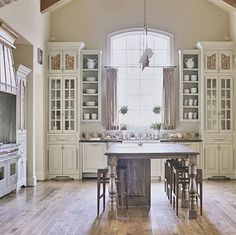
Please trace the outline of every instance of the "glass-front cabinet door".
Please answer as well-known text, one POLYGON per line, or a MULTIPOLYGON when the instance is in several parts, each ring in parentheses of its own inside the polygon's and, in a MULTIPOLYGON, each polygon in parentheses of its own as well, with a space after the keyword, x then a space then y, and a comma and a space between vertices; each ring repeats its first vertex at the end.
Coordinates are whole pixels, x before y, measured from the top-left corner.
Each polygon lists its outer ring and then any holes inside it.
POLYGON ((206 76, 205 82, 206 90, 205 88, 206 94, 205 93, 206 100, 206 104, 205 102, 206 108, 205 106, 206 112, 205 111, 206 116, 206 120, 205 127, 206 131, 213 132, 217 132, 218 130, 218 80, 217 76, 208 76, 207 78, 206 76))
POLYGON ((62 78, 60 77, 50 77, 49 80, 49 131, 52 132, 58 133, 62 132, 62 78))
POLYGON ((205 111, 206 119, 205 128, 206 132, 227 132, 232 131, 233 127, 233 107, 232 86, 233 88, 232 81, 232 76, 208 76, 205 78, 206 94, 205 93, 206 100, 205 107, 206 113, 205 111))
POLYGON ((63 87, 64 93, 64 110, 63 114, 64 118, 63 123, 63 128, 64 132, 71 132, 76 131, 76 77, 64 77, 63 79, 63 83, 64 89, 63 87))
POLYGON ((220 131, 231 131, 232 129, 232 122, 233 118, 232 107, 232 77, 228 76, 222 76, 220 77, 219 78, 219 107, 220 121, 219 125, 220 131))

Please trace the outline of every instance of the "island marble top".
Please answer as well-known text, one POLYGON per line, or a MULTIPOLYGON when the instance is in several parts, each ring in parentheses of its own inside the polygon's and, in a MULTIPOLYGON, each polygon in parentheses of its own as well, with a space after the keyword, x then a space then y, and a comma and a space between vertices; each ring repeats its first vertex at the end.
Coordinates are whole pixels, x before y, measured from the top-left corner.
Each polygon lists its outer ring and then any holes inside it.
POLYGON ((158 157, 164 156, 162 157, 171 156, 184 156, 195 155, 199 155, 199 152, 194 150, 189 147, 181 145, 182 144, 172 143, 158 143, 154 144, 148 143, 144 143, 141 147, 137 144, 123 143, 117 143, 113 145, 106 151, 105 155, 112 156, 110 155, 122 156, 126 155, 139 156, 160 156, 158 157))

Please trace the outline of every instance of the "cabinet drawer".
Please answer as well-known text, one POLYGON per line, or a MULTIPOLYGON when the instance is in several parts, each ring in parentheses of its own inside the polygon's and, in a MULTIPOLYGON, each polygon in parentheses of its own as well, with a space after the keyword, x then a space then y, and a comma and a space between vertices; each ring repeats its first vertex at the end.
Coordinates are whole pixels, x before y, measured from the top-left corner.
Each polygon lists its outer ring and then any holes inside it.
POLYGON ((218 136, 214 135, 215 136, 206 136, 205 138, 205 142, 210 142, 214 143, 223 142, 232 142, 233 140, 233 136, 226 136, 222 135, 218 136))
POLYGON ((76 142, 77 138, 77 136, 73 135, 62 135, 64 136, 60 135, 62 136, 53 135, 49 135, 48 137, 48 141, 51 142, 76 142))

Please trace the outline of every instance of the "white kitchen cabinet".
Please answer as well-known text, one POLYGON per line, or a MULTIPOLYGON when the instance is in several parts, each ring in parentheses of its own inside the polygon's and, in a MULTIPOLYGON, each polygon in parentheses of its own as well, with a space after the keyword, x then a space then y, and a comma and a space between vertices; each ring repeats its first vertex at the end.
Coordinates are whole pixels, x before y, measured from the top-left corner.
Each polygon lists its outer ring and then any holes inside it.
POLYGON ((180 84, 179 88, 180 100, 180 121, 190 122, 194 122, 199 121, 200 117, 200 111, 199 107, 200 103, 200 94, 199 96, 200 86, 200 50, 179 50, 179 74, 180 84), (187 64, 189 60, 191 63, 187 64))
POLYGON ((82 50, 81 53, 81 108, 82 112, 81 113, 81 122, 101 122, 101 58, 102 52, 99 50, 82 50))
POLYGON ((234 178, 234 166, 233 149, 233 145, 231 144, 227 144, 224 143, 220 144, 206 144, 205 147, 205 177, 207 178, 215 176, 226 176, 232 178, 234 178))
POLYGON ((81 143, 82 159, 83 168, 82 171, 84 176, 84 173, 97 173, 97 169, 99 168, 103 168, 107 167, 107 157, 103 154, 106 152, 107 148, 107 143, 101 143, 96 142, 92 143, 81 143))
POLYGON ((78 169, 77 152, 77 148, 76 144, 51 144, 50 143, 48 153, 49 151, 48 160, 48 167, 50 179, 51 178, 59 176, 67 176, 73 178, 78 178, 78 169))
POLYGON ((204 68, 206 73, 215 73, 213 74, 220 73, 225 74, 229 73, 230 74, 232 73, 233 65, 233 55, 232 50, 206 50, 204 54, 204 63, 205 61, 204 68))
POLYGON ((201 125, 201 133, 204 143, 205 179, 214 176, 226 176, 231 178, 235 178, 233 170, 234 168, 234 150, 233 152, 235 130, 234 125, 234 110, 235 98, 234 94, 235 86, 233 83, 234 77, 234 59, 233 59, 235 48, 235 42, 200 42, 196 45, 201 51, 202 70, 201 71, 201 80, 204 82, 201 91, 202 100, 201 103, 201 115, 204 125, 201 125))

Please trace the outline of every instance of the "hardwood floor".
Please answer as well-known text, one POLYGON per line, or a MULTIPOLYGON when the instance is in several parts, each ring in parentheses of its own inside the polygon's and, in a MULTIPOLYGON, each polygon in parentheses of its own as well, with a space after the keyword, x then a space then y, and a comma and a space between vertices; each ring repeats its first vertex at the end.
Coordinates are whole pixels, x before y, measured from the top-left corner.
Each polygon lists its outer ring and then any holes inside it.
POLYGON ((55 235, 59 234, 98 235, 168 235, 181 234, 179 235, 200 234, 214 235, 223 234, 236 234, 236 181, 218 182, 214 182, 210 181, 204 182, 204 195, 203 216, 199 216, 198 220, 187 220, 186 209, 179 209, 179 217, 176 217, 163 191, 163 182, 152 182, 152 206, 149 212, 143 210, 133 209, 129 209, 126 215, 119 215, 118 220, 107 220, 107 213, 102 214, 97 220, 96 215, 96 183, 94 180, 80 181, 70 180, 72 181, 51 181, 39 182, 37 187, 22 189, 16 194, 12 193, 0 199, 0 235, 11 234, 33 234, 37 235, 42 234, 50 234, 55 235))

